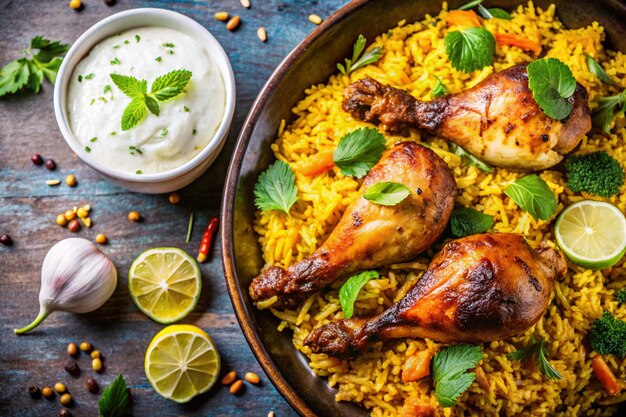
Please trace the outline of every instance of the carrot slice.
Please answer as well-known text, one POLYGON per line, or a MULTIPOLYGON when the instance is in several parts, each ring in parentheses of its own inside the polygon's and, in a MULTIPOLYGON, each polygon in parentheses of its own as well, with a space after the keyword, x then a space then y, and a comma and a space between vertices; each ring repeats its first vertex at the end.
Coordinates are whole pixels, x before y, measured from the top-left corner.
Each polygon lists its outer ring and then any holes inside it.
POLYGON ((303 161, 298 170, 302 175, 309 176, 316 176, 325 172, 334 167, 333 151, 322 151, 310 157, 303 161))
POLYGON ((620 382, 604 360, 602 356, 599 354, 592 359, 591 364, 592 368, 597 379, 598 379, 609 395, 618 395, 622 388, 620 382))
POLYGON ((422 404, 421 400, 414 397, 409 397, 405 402, 402 408, 400 415, 403 417, 431 417, 435 414, 432 408, 429 404, 422 404))
POLYGON ((474 11, 456 10, 452 10, 447 13, 445 17, 446 23, 450 26, 454 25, 461 26, 470 26, 477 27, 481 26, 480 20, 474 11))
POLYGON ((430 364, 432 356, 431 352, 428 350, 418 352, 407 358, 402 370, 402 382, 409 382, 416 381, 426 376, 430 375, 430 364))
POLYGON ((494 36, 497 43, 502 46, 516 46, 522 48, 520 49, 531 51, 538 55, 541 51, 541 46, 540 44, 525 37, 517 35, 512 34, 496 33, 494 36))

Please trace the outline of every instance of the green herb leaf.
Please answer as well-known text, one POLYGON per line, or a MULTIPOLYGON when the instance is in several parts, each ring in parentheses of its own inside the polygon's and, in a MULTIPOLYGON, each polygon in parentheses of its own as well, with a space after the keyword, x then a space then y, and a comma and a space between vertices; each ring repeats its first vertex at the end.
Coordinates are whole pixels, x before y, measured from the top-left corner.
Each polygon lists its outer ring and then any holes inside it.
POLYGON ((372 279, 378 279, 380 275, 377 271, 366 271, 349 278, 341 287, 339 293, 339 300, 346 319, 350 319, 353 315, 354 305, 360 291, 364 285, 372 279))
POLYGON ((92 79, 96 76, 95 75, 94 73, 91 73, 84 76, 84 78, 88 80, 92 79))
POLYGON ((189 243, 191 238, 193 228, 194 220, 194 212, 191 212, 188 223, 188 228, 185 241, 187 243, 189 243))
POLYGON ((493 168, 488 164, 476 157, 472 154, 463 148, 455 144, 450 142, 449 145, 452 152, 456 155, 460 157, 468 163, 469 165, 474 166, 485 172, 489 173, 493 172, 493 168))
POLYGON ((448 89, 443 84, 440 78, 441 77, 435 76, 437 80, 435 86, 433 87, 432 94, 431 92, 432 97, 439 97, 444 95, 448 93, 448 89))
POLYGON ((508 357, 514 360, 525 361, 529 359, 534 359, 542 374, 544 374, 549 379, 557 380, 562 378, 558 372, 550 363, 547 359, 547 352, 545 346, 545 341, 541 338, 535 338, 533 335, 531 339, 531 344, 522 349, 519 349, 509 354, 508 357))
POLYGON ((504 191, 515 203, 530 214, 536 220, 540 219, 547 220, 551 218, 556 211, 557 205, 557 198, 542 178, 533 174, 524 177, 510 184, 504 191))
POLYGON ((192 75, 192 72, 187 70, 175 70, 156 78, 152 85, 150 94, 160 101, 170 100, 181 93, 189 81, 192 75))
POLYGON ((113 65, 117 65, 121 64, 121 62, 116 56, 114 59, 110 61, 110 64, 113 65))
POLYGON ((385 137, 374 128, 361 128, 349 133, 342 138, 339 143, 333 154, 334 161, 344 175, 360 178, 366 175, 369 170, 379 161, 383 153, 386 149, 386 144, 385 137))
POLYGON ((28 61, 29 72, 30 72, 27 84, 26 85, 27 88, 36 93, 40 92, 40 87, 44 77, 44 72, 32 61, 28 61))
POLYGON ((406 185, 392 182, 380 182, 373 185, 367 189, 362 197, 376 204, 387 206, 394 206, 402 201, 412 193, 406 185))
POLYGON ((454 210, 451 215, 450 224, 452 234, 456 237, 462 237, 487 232, 493 225, 493 217, 480 212, 472 208, 467 207, 463 207, 454 210))
POLYGON ((567 99, 573 95, 576 87, 576 81, 569 67, 558 59, 554 58, 543 58, 530 63, 527 67, 529 86, 533 94, 534 99, 539 105, 545 114, 556 120, 561 120, 566 118, 572 110, 572 105, 567 99))
POLYGON ((130 396, 124 377, 120 374, 115 379, 104 391, 101 396, 98 403, 99 409, 99 417, 121 417, 125 416, 127 407, 129 402, 130 396))
POLYGON ((612 85, 613 83, 609 76, 598 62, 592 57, 588 54, 586 54, 586 61, 589 71, 595 75, 602 81, 608 84, 612 85))
POLYGON ((495 38, 489 31, 482 27, 473 27, 460 31, 452 31, 447 33, 444 40, 445 48, 449 59, 453 67, 458 70, 468 73, 492 64, 495 50, 495 38))
POLYGON ((341 73, 346 74, 379 60, 382 55, 382 47, 374 47, 361 56, 365 48, 366 43, 366 39, 363 35, 359 35, 353 47, 353 54, 351 59, 345 58, 345 66, 338 62, 337 67, 341 73))
POLYGON ((484 357, 479 346, 467 345, 456 345, 441 349, 434 357, 432 366, 433 370, 433 379, 435 383, 435 391, 437 399, 442 407, 450 407, 455 405, 458 398, 461 394, 467 390, 476 377, 475 373, 468 373, 467 370, 475 367, 484 357))
POLYGON ((145 117, 147 113, 145 101, 141 98, 134 98, 125 109, 122 116, 121 125, 122 130, 125 131, 135 126, 145 117))
MULTIPOLYGON (((616 95, 605 97, 600 97, 598 100, 598 106, 592 111, 592 122, 594 127, 600 129, 606 134, 610 134, 610 125, 615 117, 625 113, 626 109, 626 89, 620 93, 616 95)), ((1 92, 1 80, 0 83, 0 96, 1 92)))
POLYGON ((295 175, 287 163, 279 160, 268 167, 268 169, 261 173, 254 188, 255 204, 259 209, 264 211, 271 210, 279 210, 289 214, 289 210, 298 199, 297 194, 298 189, 295 183, 295 175))
POLYGON ((155 61, 160 62, 162 60, 161 56, 159 56, 155 58, 155 61))
POLYGON ((40 36, 36 36, 31 39, 30 46, 30 50, 39 49, 38 53, 33 55, 33 58, 41 63, 46 63, 50 62, 53 58, 61 56, 65 54, 69 49, 69 45, 63 44, 59 41, 52 41, 48 39, 44 38, 40 36))
POLYGON ((127 96, 134 99, 137 98, 142 98, 146 95, 147 91, 147 82, 144 80, 139 80, 135 77, 122 75, 114 73, 113 72, 110 76, 115 85, 127 96))
POLYGON ((141 38, 140 37, 139 35, 135 35, 135 39, 137 43, 139 42, 141 38))
POLYGON ((485 19, 499 18, 505 20, 512 20, 512 16, 504 10, 499 8, 486 8, 479 4, 478 9, 479 14, 485 19))
POLYGON ((30 72, 28 61, 23 58, 12 62, 11 62, 0 69, 0 96, 4 96, 6 94, 11 94, 16 92, 23 87, 26 86, 29 80, 30 72))
POLYGON ((482 2, 482 0, 473 0, 468 3, 463 5, 456 10, 467 10, 471 9, 476 6, 481 4, 482 2))
POLYGON ((154 98, 146 95, 144 98, 146 106, 150 112, 157 116, 159 116, 160 112, 160 109, 157 100, 154 98))

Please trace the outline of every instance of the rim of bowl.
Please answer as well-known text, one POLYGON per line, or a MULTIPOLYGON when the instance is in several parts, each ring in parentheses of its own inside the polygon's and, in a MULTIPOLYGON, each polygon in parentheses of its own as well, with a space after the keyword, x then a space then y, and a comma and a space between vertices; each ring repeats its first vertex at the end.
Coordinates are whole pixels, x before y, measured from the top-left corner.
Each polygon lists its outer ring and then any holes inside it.
POLYGON ((171 10, 156 8, 136 8, 116 13, 101 20, 85 31, 72 45, 62 62, 54 88, 54 108, 57 124, 65 141, 72 150, 84 162, 95 170, 113 178, 126 181, 142 183, 154 183, 172 179, 188 173, 199 165, 211 155, 221 150, 221 146, 227 137, 234 114, 236 99, 236 89, 235 78, 229 58, 218 40, 203 26, 192 18, 171 10), (210 57, 215 61, 223 80, 225 91, 225 105, 224 114, 216 131, 205 147, 191 159, 174 169, 159 173, 147 173, 139 175, 112 168, 102 163, 91 156, 81 147, 69 126, 67 115, 67 98, 69 86, 69 79, 67 83, 63 81, 72 76, 76 65, 101 41, 113 35, 102 34, 113 21, 125 20, 125 27, 122 31, 150 25, 133 23, 136 16, 150 16, 171 21, 179 24, 188 30, 187 35, 193 32, 202 36, 198 43, 205 48, 210 57), (74 65, 70 66, 70 61, 84 43, 93 42, 91 47, 74 65), (63 83, 67 85, 62 89, 63 83))
POLYGON ((241 288, 237 279, 233 261, 234 257, 233 234, 233 212, 238 180, 245 154, 255 126, 268 99, 281 79, 303 52, 327 30, 356 10, 367 4, 370 0, 354 0, 335 12, 325 20, 290 52, 274 71, 257 96, 243 124, 243 128, 237 140, 234 152, 228 168, 221 208, 221 222, 224 227, 220 228, 223 267, 228 291, 238 322, 253 353, 272 383, 289 404, 303 417, 318 417, 315 412, 288 383, 278 370, 268 351, 262 343, 252 322, 251 314, 247 311, 241 288))

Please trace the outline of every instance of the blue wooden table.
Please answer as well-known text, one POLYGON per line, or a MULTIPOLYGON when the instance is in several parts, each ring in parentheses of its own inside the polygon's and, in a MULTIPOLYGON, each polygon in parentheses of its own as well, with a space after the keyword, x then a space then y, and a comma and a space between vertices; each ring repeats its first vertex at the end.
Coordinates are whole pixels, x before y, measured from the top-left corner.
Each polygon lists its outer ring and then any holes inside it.
POLYGON ((164 326, 150 320, 135 307, 128 293, 126 276, 132 260, 146 249, 159 246, 177 246, 195 255, 204 228, 209 218, 218 215, 223 184, 231 153, 245 116, 262 85, 285 55, 315 27, 306 17, 313 12, 325 18, 344 4, 346 0, 253 0, 251 9, 243 9, 238 0, 120 1, 113 7, 107 7, 102 0, 83 0, 85 7, 81 12, 71 11, 66 0, 3 0, 0 5, 0 66, 19 57, 31 38, 37 34, 71 43, 84 31, 104 17, 129 8, 144 7, 168 8, 189 16, 208 28, 221 43, 231 59, 237 82, 237 110, 228 141, 218 160, 200 179, 180 192, 182 202, 171 206, 166 195, 144 195, 128 192, 106 181, 72 154, 58 130, 54 117, 51 85, 45 84, 41 94, 26 93, 0 100, 0 234, 8 233, 15 243, 11 247, 0 246, 0 416, 57 416, 61 407, 58 401, 32 400, 27 393, 29 385, 50 386, 64 380, 76 401, 71 410, 73 416, 97 416, 97 396, 88 393, 83 385, 87 376, 95 376, 102 388, 122 373, 131 387, 133 416, 227 416, 234 412, 247 416, 266 416, 272 409, 278 417, 296 415, 267 379, 250 351, 236 321, 224 283, 219 245, 214 246, 209 262, 202 265, 203 292, 197 309, 182 321, 204 328, 214 339, 222 355, 222 371, 256 372, 263 380, 259 386, 248 385, 241 395, 233 396, 222 385, 182 406, 162 398, 152 390, 143 372, 144 352, 151 338, 164 326), (107 234, 110 243, 101 249, 116 263, 119 275, 118 287, 110 300, 96 312, 82 315, 59 312, 52 314, 33 334, 17 337, 12 330, 28 323, 37 315, 41 263, 48 249, 57 241, 72 236, 94 239, 98 233, 107 234), (80 357, 81 376, 73 379, 63 369, 67 359, 66 346, 71 340, 78 343, 87 339, 104 354, 106 370, 101 376, 91 372, 87 355, 80 357), (73 234, 55 224, 56 215, 87 202, 92 206, 93 227, 73 234), (213 13, 223 10, 242 17, 242 24, 236 32, 227 31, 224 23, 213 19, 213 13), (33 165, 29 159, 34 152, 57 161, 56 171, 33 165), (46 179, 63 179, 70 173, 77 177, 78 187, 47 187, 46 179), (191 242, 185 243, 188 218, 193 211, 196 219, 191 242), (126 215, 132 210, 140 212, 145 221, 131 224, 126 215), (268 41, 262 44, 255 34, 259 26, 267 27, 268 41))

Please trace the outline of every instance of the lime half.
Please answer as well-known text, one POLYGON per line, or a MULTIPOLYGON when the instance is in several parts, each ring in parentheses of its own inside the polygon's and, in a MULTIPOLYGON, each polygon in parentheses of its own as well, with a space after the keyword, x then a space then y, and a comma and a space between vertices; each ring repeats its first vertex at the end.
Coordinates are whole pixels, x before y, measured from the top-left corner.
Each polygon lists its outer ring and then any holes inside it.
POLYGON ((566 208, 558 217, 555 227, 555 237, 559 246, 573 263, 591 269, 601 269, 610 267, 619 261, 626 251, 626 219, 621 211, 613 205, 608 203, 589 200, 585 200, 574 204, 566 208))
POLYGON ((200 270, 196 260, 179 248, 168 247, 151 249, 142 253, 132 264, 129 272, 128 281, 130 295, 137 306, 142 312, 157 322, 165 324, 172 323, 183 318, 194 309, 200 296, 202 283, 200 270))
POLYGON ((171 325, 160 331, 152 340, 146 352, 144 364, 146 376, 155 391, 165 398, 181 403, 187 402, 197 395, 207 391, 216 383, 220 372, 221 362, 219 353, 211 338, 204 331, 193 325, 171 325))

